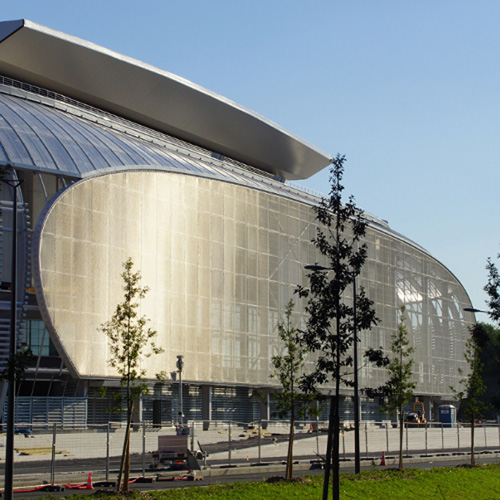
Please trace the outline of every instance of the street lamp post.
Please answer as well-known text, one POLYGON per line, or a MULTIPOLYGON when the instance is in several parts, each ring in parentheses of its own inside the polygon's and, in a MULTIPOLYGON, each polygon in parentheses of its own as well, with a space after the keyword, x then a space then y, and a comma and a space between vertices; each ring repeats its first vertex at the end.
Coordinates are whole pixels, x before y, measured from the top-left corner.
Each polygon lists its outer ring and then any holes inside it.
POLYGON ((8 378, 8 398, 6 439, 5 470, 5 490, 4 494, 6 500, 12 500, 13 494, 13 471, 14 449, 15 406, 15 397, 16 387, 15 372, 12 365, 16 351, 17 338, 16 337, 17 313, 17 189, 23 180, 9 179, 2 179, 2 181, 11 187, 13 191, 12 232, 11 283, 11 305, 9 347, 9 364, 7 368, 10 372, 8 378))
POLYGON ((489 312, 487 311, 482 310, 471 307, 469 308, 463 308, 464 311, 475 313, 482 313, 489 314, 489 312))
POLYGON ((354 276, 353 285, 353 360, 354 382, 354 388, 353 386, 354 394, 353 400, 354 406, 354 435, 355 457, 355 473, 357 474, 361 472, 360 461, 360 437, 359 433, 360 421, 359 393, 358 374, 358 348, 357 325, 357 302, 356 279, 354 276))
POLYGON ((183 432, 183 405, 182 382, 182 374, 184 363, 182 354, 177 356, 177 361, 176 365, 178 369, 179 377, 179 427, 182 434, 183 432))

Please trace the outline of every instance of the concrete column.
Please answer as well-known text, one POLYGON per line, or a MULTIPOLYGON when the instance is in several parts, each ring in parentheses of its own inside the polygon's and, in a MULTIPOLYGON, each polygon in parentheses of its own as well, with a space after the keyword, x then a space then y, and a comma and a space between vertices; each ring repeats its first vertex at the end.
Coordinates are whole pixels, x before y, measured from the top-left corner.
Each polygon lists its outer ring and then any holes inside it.
POLYGON ((88 397, 89 381, 84 380, 80 380, 78 383, 76 391, 76 396, 79 397, 88 397))
POLYGON ((203 422, 203 430, 209 430, 212 414, 212 386, 207 385, 203 385, 201 388, 201 408, 202 410, 201 414, 203 422))
POLYGON ((427 422, 430 422, 438 420, 439 416, 433 414, 433 404, 432 397, 430 396, 424 396, 420 398, 423 403, 424 403, 425 415, 427 422))
POLYGON ((270 390, 266 388, 267 389, 262 389, 262 393, 263 397, 260 402, 260 418, 262 422, 262 428, 266 429, 271 416, 270 409, 270 390))
POLYGON ((138 424, 142 423, 143 417, 143 411, 142 398, 138 397, 134 402, 134 407, 132 415, 132 419, 133 429, 131 430, 135 431, 139 430, 139 426, 138 424))

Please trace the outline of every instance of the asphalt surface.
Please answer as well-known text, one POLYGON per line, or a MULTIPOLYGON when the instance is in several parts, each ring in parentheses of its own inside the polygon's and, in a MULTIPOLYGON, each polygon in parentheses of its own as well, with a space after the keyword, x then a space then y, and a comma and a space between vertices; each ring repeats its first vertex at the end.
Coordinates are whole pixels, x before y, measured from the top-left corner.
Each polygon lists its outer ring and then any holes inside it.
MULTIPOLYGON (((186 479, 175 479, 171 478, 148 483, 136 482, 130 485, 130 490, 139 491, 159 490, 173 488, 180 488, 239 482, 261 481, 276 476, 282 476, 284 472, 284 465, 272 464, 252 467, 246 466, 238 466, 228 469, 231 475, 218 475, 225 472, 220 468, 215 469, 216 476, 208 476, 206 471, 199 472, 201 479, 190 481, 186 479)), ((406 457, 405 467, 428 469, 436 467, 457 466, 468 463, 470 459, 469 454, 463 453, 449 456, 406 457)), ((64 498, 70 494, 77 494, 86 495, 94 493, 98 490, 106 490, 111 488, 99 487, 96 483, 95 490, 86 490, 66 489, 62 491, 39 491, 29 492, 29 488, 14 495, 18 498, 38 498, 47 496, 64 498)), ((317 467, 313 468, 306 462, 296 463, 294 474, 298 476, 307 475, 323 475, 323 470, 317 467)), ((477 454, 476 460, 478 464, 494 463, 500 461, 498 454, 494 453, 477 454)), ((384 467, 379 465, 379 459, 375 460, 362 460, 362 470, 367 470, 375 468, 391 468, 391 464, 384 467)), ((341 462, 341 473, 354 472, 354 464, 352 460, 341 462)), ((395 461, 395 456, 386 457, 388 462, 395 461)), ((113 472, 109 478, 114 479, 117 475, 113 472)), ((183 477, 180 471, 178 477, 183 477)), ((131 474, 132 478, 137 474, 131 474)))
MULTIPOLYGON (((131 455, 131 478, 144 476, 152 482, 131 484, 133 490, 153 490, 184 487, 201 486, 239 481, 254 481, 284 474, 287 436, 276 433, 260 438, 256 437, 226 441, 217 440, 227 436, 227 432, 216 430, 210 435, 200 434, 200 439, 214 439, 218 442, 204 443, 202 450, 210 454, 207 460, 208 469, 198 473, 203 479, 195 481, 173 480, 186 473, 153 468, 153 458, 151 452, 143 456, 137 451, 144 446, 136 446, 136 452, 131 455), (228 467, 229 448, 231 448, 231 463, 228 467)), ((92 471, 95 487, 99 487, 97 481, 105 478, 106 458, 96 458, 104 455, 101 436, 93 433, 81 434, 62 436, 58 454, 52 471, 50 456, 22 456, 23 447, 19 447, 14 466, 14 486, 40 484, 50 481, 53 473, 56 484, 84 483, 88 473, 92 471)), ((448 447, 457 443, 458 431, 448 430, 429 433, 429 443, 433 443, 433 451, 427 454, 427 432, 414 432, 406 436, 406 445, 412 450, 405 459, 405 467, 431 467, 463 464, 469 462, 464 434, 461 434, 462 448, 448 447)), ((301 458, 295 468, 295 475, 312 474, 322 474, 321 461, 316 454, 317 449, 323 450, 326 445, 326 435, 320 432, 318 436, 308 433, 296 434, 296 456, 301 458)), ((365 445, 361 451, 362 469, 380 468, 382 450, 389 449, 389 437, 386 431, 374 429, 364 433, 365 445)), ((477 462, 500 462, 500 436, 495 428, 488 436, 488 444, 484 430, 483 446, 477 448, 477 462)), ((341 446, 341 472, 354 471, 352 437, 346 432, 344 446, 341 446)), ((24 491, 16 494, 17 499, 46 496, 66 496, 73 493, 88 494, 96 490, 77 490, 30 492, 28 485, 24 491)), ((109 464, 109 478, 112 482, 117 479, 120 458, 117 452, 120 447, 114 446, 109 464)), ((396 467, 396 451, 386 454, 387 468, 396 467)), ((39 435, 34 449, 46 444, 39 435)), ((3 475, 4 464, 0 462, 0 479, 3 475)), ((154 444, 150 439, 146 449, 153 449, 154 444)))

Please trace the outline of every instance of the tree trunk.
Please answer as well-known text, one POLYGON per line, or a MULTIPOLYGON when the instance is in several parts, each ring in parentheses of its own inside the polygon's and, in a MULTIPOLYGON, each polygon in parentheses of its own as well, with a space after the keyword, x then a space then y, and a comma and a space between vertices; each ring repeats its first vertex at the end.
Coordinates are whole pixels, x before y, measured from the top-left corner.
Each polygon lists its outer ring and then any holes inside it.
POLYGON ((129 481, 130 459, 130 432, 132 416, 133 406, 129 406, 127 403, 127 419, 126 430, 124 440, 123 450, 121 459, 120 470, 118 480, 118 490, 124 492, 128 491, 129 481), (121 483, 123 478, 123 484, 121 483))
POLYGON ((323 493, 322 500, 328 500, 328 492, 330 480, 330 475, 332 467, 332 459, 334 424, 334 397, 330 395, 330 404, 329 417, 328 434, 327 447, 325 459, 325 470, 323 486, 323 493))
POLYGON ((124 436, 124 440, 121 459, 119 472, 118 479, 117 490, 121 492, 123 475, 124 472, 125 460, 127 444, 127 438, 128 434, 127 432, 127 428, 126 426, 126 431, 124 436))
POLYGON ((339 406, 339 398, 338 391, 335 400, 334 432, 333 441, 333 455, 332 459, 333 471, 332 496, 333 500, 339 500, 340 496, 339 474, 340 472, 339 462, 340 438, 340 429, 339 406))
POLYGON ((403 460, 403 446, 404 424, 404 415, 402 411, 401 410, 399 417, 399 463, 398 467, 401 471, 404 467, 403 460))
POLYGON ((289 438, 288 447, 287 462, 285 475, 285 479, 293 479, 293 454, 294 436, 295 418, 293 412, 292 413, 290 423, 289 438))
MULTIPOLYGON (((340 470, 340 459, 339 455, 340 445, 340 416, 339 412, 340 400, 340 346, 337 342, 340 342, 339 318, 337 316, 337 323, 336 327, 337 331, 336 359, 335 376, 334 423, 333 448, 333 458, 332 456, 333 472, 332 495, 333 500, 340 500, 340 483, 339 485, 340 477, 339 478, 340 470)), ((337 300, 336 306, 338 311, 339 304, 337 300)))
POLYGON ((131 428, 132 412, 133 408, 130 408, 128 414, 127 418, 126 441, 126 445, 124 462, 123 485, 122 492, 128 492, 129 490, 130 464, 130 436, 131 428))
POLYGON ((123 483, 123 487, 122 491, 124 492, 128 492, 129 490, 130 467, 130 425, 128 428, 127 434, 128 432, 127 446, 125 458, 124 477, 123 483))

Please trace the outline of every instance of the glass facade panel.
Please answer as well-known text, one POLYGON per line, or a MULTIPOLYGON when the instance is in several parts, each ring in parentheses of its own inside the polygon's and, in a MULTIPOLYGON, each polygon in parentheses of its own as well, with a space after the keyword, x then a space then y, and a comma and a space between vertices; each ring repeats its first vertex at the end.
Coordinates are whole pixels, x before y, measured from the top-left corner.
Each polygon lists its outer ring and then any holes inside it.
MULTIPOLYGON (((108 377, 115 374, 107 363, 107 340, 98 327, 108 319, 123 295, 121 281, 122 263, 130 256, 151 291, 142 303, 141 312, 150 318, 165 352, 147 360, 148 375, 174 371, 176 355, 185 355, 185 380, 191 382, 272 386, 270 357, 280 351, 276 326, 297 284, 306 284, 303 265, 322 260, 310 240, 317 232, 313 208, 299 200, 285 199, 270 193, 205 178, 157 171, 130 171, 114 173, 77 182, 61 194, 51 207, 39 235, 40 257, 36 267, 46 308, 44 313, 56 346, 69 357, 78 373, 84 376, 108 377)), ((381 323, 371 332, 361 332, 361 346, 390 346, 390 336, 397 326, 399 306, 406 304, 408 311, 408 326, 415 351, 419 394, 449 394, 449 385, 457 385, 458 367, 464 367, 463 351, 467 333, 461 310, 469 305, 466 293, 451 273, 421 249, 391 233, 369 226, 366 240, 369 244, 369 258, 360 280, 375 304, 381 323)), ((361 371, 361 385, 383 383, 384 370, 364 366, 361 371)), ((294 317, 298 324, 304 324, 304 301, 299 301, 294 317)), ((312 357, 307 368, 313 368, 312 357)))
POLYGON ((25 332, 21 342, 26 343, 26 347, 29 348, 34 356, 51 356, 56 357, 58 354, 50 338, 49 334, 43 321, 37 320, 27 320, 25 323, 25 332))

